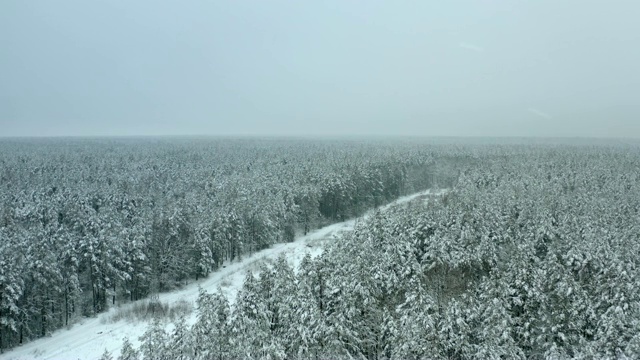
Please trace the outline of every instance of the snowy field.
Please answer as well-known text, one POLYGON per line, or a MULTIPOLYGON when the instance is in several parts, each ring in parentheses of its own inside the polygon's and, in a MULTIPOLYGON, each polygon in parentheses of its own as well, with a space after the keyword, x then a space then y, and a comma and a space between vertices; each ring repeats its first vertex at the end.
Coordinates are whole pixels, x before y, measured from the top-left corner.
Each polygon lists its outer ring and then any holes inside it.
MULTIPOLYGON (((94 318, 89 318, 75 324, 69 329, 62 329, 55 332, 50 336, 33 341, 0 355, 0 359, 99 359, 106 348, 116 358, 119 354, 123 339, 127 336, 135 347, 139 346, 139 338, 146 330, 148 323, 144 321, 138 322, 130 322, 123 320, 113 323, 107 320, 119 309, 113 309, 94 318)), ((352 230, 356 220, 351 220, 334 224, 318 229, 298 238, 294 242, 277 244, 269 248, 228 264, 205 279, 194 282, 177 291, 160 294, 159 300, 164 303, 173 304, 184 300, 195 305, 200 287, 209 292, 215 292, 220 288, 229 299, 233 303, 248 271, 256 271, 262 263, 274 260, 283 253, 293 267, 297 267, 307 253, 316 256, 322 252, 324 243, 338 237, 341 233, 352 230)), ((441 194, 447 190, 434 191, 428 190, 400 198, 393 203, 382 207, 383 209, 392 205, 406 203, 415 199, 423 199, 429 195, 441 194)), ((189 324, 195 322, 195 310, 188 319, 189 324)), ((133 302, 122 306, 132 306, 133 302)), ((173 325, 167 324, 168 329, 173 325)))

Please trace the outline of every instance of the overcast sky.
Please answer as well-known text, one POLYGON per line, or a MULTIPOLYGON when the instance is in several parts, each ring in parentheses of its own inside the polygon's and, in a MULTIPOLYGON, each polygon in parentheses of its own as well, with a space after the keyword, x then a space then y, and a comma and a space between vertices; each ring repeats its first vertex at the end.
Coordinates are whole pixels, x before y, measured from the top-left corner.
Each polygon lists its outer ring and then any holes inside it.
POLYGON ((341 0, 303 1, 140 1, 59 1, 1 0, 0 5, 0 136, 153 135, 209 134, 214 135, 387 135, 450 136, 561 136, 640 137, 640 1, 579 0, 357 1, 341 0))

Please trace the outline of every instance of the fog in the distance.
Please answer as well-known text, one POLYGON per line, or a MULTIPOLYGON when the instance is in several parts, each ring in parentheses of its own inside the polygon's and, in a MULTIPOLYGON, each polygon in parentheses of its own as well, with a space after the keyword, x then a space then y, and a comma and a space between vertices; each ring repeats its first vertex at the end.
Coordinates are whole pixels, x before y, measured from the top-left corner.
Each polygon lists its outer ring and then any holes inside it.
POLYGON ((42 1, 3 0, 0 4, 0 136, 171 135, 198 134, 223 135, 366 135, 640 137, 640 69, 640 24, 637 20, 640 4, 635 1, 495 1, 238 1, 42 1))

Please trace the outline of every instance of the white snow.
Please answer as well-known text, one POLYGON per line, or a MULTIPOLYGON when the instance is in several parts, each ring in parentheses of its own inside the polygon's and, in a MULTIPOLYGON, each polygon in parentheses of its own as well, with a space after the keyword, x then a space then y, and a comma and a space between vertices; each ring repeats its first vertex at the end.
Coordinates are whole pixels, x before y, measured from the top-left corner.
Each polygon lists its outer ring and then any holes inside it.
MULTIPOLYGON (((146 330, 148 323, 144 321, 130 322, 123 320, 112 323, 106 320, 118 310, 114 308, 96 317, 86 319, 68 329, 60 329, 50 336, 30 342, 0 355, 0 359, 99 359, 106 348, 112 353, 114 358, 118 357, 124 337, 128 337, 135 347, 139 347, 140 343, 138 339, 146 330)), ((280 254, 284 254, 291 265, 297 267, 307 253, 316 256, 321 253, 323 243, 337 237, 343 232, 353 229, 354 219, 330 225, 316 230, 289 243, 275 244, 270 248, 245 257, 241 260, 232 262, 212 274, 208 278, 193 282, 181 289, 171 292, 160 294, 159 298, 161 302, 173 303, 183 300, 194 304, 198 296, 198 285, 209 292, 215 292, 220 287, 233 304, 235 297, 242 284, 248 271, 256 270, 262 262, 276 259, 280 254)), ((448 190, 428 190, 400 198, 381 209, 397 204, 405 203, 415 198, 429 194, 438 195, 448 190)), ((195 310, 189 320, 190 324, 195 322, 195 310)))

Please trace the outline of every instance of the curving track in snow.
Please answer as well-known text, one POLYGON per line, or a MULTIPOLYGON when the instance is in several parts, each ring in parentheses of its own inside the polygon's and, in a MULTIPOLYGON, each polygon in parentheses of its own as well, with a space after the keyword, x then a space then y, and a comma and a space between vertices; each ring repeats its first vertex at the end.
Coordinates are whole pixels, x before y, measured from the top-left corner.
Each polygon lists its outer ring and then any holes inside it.
MULTIPOLYGON (((96 317, 83 320, 69 329, 62 329, 55 332, 50 336, 33 341, 0 355, 0 359, 14 360, 31 359, 98 359, 106 348, 117 358, 119 354, 123 339, 127 336, 135 347, 139 346, 139 338, 147 328, 147 322, 128 322, 124 320, 112 323, 107 320, 117 309, 113 309, 96 317)), ((339 236, 342 232, 352 230, 356 220, 349 220, 318 229, 289 243, 276 244, 269 248, 228 264, 223 268, 213 273, 207 278, 193 282, 181 289, 171 292, 160 294, 159 298, 161 302, 174 303, 179 301, 196 302, 200 286, 209 292, 217 291, 220 287, 232 303, 242 285, 247 272, 256 269, 262 262, 276 259, 280 254, 286 254, 291 265, 297 266, 308 252, 313 256, 321 253, 324 242, 339 236)), ((421 199, 429 195, 439 195, 447 190, 428 190, 400 198, 381 209, 383 209, 395 204, 405 203, 415 199, 421 199)), ((189 320, 195 322, 195 311, 189 320)))

